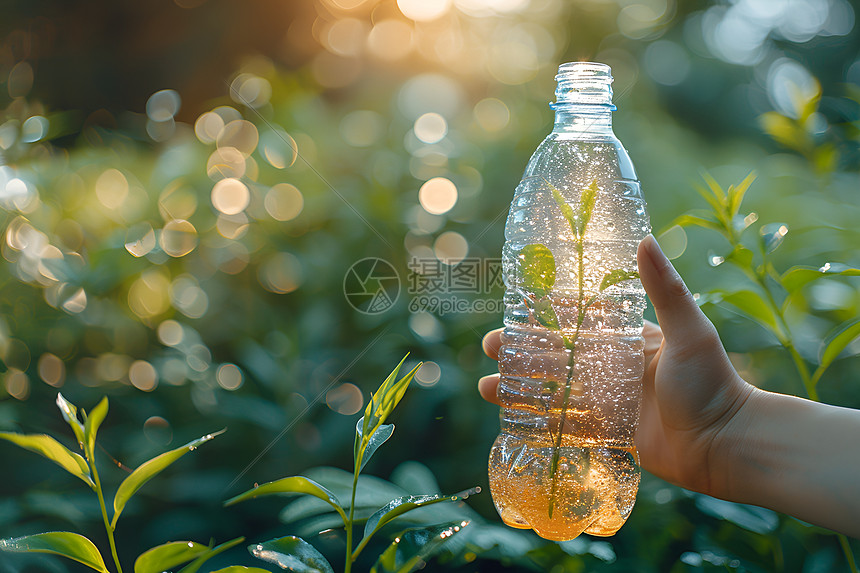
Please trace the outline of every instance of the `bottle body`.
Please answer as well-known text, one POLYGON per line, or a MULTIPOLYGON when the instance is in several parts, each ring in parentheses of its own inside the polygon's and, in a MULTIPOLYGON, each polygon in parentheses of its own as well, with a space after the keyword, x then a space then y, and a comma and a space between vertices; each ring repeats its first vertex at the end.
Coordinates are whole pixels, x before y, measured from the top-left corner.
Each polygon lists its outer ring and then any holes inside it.
POLYGON ((591 104, 570 109, 557 109, 556 128, 535 151, 516 190, 507 221, 503 259, 506 307, 499 364, 501 379, 499 389, 501 431, 490 453, 489 472, 492 497, 505 524, 534 530, 543 537, 555 540, 571 539, 584 532, 594 535, 611 535, 621 527, 632 510, 639 482, 638 456, 633 441, 640 409, 644 343, 641 335, 646 297, 635 273, 637 245, 650 231, 645 205, 631 160, 611 130, 610 109, 591 104))

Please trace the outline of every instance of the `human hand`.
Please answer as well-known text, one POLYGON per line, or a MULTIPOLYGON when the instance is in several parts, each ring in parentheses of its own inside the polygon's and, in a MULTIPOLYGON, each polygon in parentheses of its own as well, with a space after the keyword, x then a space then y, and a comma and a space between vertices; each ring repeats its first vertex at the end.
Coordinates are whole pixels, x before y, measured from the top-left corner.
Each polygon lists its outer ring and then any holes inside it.
MULTIPOLYGON (((642 283, 652 302, 663 331, 656 324, 646 321, 643 331, 645 342, 645 371, 643 377, 643 398, 636 443, 644 469, 666 480, 692 490, 719 496, 727 490, 727 464, 720 462, 722 456, 735 445, 725 443, 724 435, 735 436, 738 432, 726 432, 743 404, 755 389, 742 380, 730 363, 714 326, 701 311, 680 277, 650 235, 639 245, 638 264, 642 283)), ((499 381, 499 373, 479 379, 478 387, 483 398, 498 405, 496 391, 499 381)), ((483 341, 484 350, 489 357, 498 361, 502 328, 487 333, 483 341)))

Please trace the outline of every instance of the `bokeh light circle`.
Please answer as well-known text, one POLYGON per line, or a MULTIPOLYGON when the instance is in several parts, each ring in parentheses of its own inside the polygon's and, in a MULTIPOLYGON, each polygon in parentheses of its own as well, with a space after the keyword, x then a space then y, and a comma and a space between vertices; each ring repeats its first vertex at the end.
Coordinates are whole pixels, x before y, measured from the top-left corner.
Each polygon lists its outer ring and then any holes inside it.
POLYGON ((458 197, 458 193, 457 188, 453 182, 444 177, 435 177, 425 182, 421 187, 419 191, 419 201, 421 205, 427 212, 437 215, 443 214, 451 210, 456 204, 458 197))
POLYGON ((302 193, 294 185, 287 183, 280 183, 273 186, 267 193, 264 200, 264 205, 266 210, 272 218, 278 221, 288 221, 293 219, 301 213, 304 205, 304 201, 302 193))
POLYGON ((165 224, 161 232, 160 239, 160 245, 163 251, 172 257, 182 257, 193 251, 197 244, 198 240, 197 232, 194 226, 188 220, 171 220, 165 224))
POLYGON ((227 215, 235 215, 244 211, 248 206, 250 202, 250 193, 247 186, 239 180, 234 178, 226 178, 217 182, 214 186, 211 192, 211 201, 214 207, 220 212, 227 215))

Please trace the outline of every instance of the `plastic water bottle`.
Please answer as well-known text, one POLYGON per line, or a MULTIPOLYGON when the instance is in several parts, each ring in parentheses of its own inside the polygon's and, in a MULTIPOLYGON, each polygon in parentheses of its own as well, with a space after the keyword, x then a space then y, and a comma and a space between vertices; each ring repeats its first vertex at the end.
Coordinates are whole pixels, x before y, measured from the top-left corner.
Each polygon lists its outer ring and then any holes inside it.
POLYGON ((570 540, 583 532, 600 536, 613 535, 632 512, 641 475, 633 439, 639 416, 644 342, 642 336, 645 296, 636 271, 636 252, 639 243, 651 229, 633 163, 612 130, 611 68, 603 64, 578 62, 560 65, 557 77, 554 129, 532 155, 512 202, 506 226, 503 253, 506 306, 499 365, 501 380, 499 388, 501 430, 489 457, 489 480, 494 503, 505 524, 519 528, 530 528, 545 539, 570 540))

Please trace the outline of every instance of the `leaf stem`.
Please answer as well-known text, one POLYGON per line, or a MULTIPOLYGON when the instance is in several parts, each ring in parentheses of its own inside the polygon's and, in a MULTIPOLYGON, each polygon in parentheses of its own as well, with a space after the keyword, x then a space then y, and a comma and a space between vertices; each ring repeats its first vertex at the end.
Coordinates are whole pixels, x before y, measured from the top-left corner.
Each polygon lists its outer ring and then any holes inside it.
POLYGON ((114 528, 108 519, 104 497, 99 475, 97 470, 94 452, 91 448, 87 447, 85 452, 87 456, 95 485, 95 491, 97 495, 111 551, 112 557, 118 573, 122 573, 120 561, 118 557, 114 535, 114 528))
MULTIPOLYGON (((792 333, 785 318, 784 312, 781 306, 777 304, 773 294, 767 284, 763 272, 753 273, 758 285, 766 295, 766 299, 772 311, 778 319, 782 332, 778 336, 782 345, 790 354, 808 395, 810 399, 818 401, 816 386, 817 379, 811 376, 807 364, 794 345, 792 333)), ((762 269, 767 265, 763 264, 762 269)))
POLYGON ((555 506, 558 484, 558 477, 557 472, 560 455, 560 449, 567 417, 568 403, 571 391, 573 375, 575 370, 575 357, 576 345, 581 327, 584 321, 586 308, 596 299, 591 299, 585 305, 584 280, 584 245, 583 236, 579 235, 576 244, 578 273, 578 292, 577 321, 575 331, 571 339, 563 335, 564 344, 570 351, 566 381, 562 402, 562 408, 557 431, 554 440, 552 451, 550 471, 551 475, 551 486, 548 515, 551 520, 555 506))
POLYGON ((353 531, 354 513, 357 484, 360 469, 361 459, 356 459, 352 486, 350 506, 348 518, 346 524, 346 557, 344 569, 344 573, 350 573, 354 559, 358 554, 353 555, 352 547, 353 543, 353 531))
POLYGON ((851 548, 848 540, 844 534, 837 534, 838 539, 841 547, 846 557, 851 573, 858 573, 857 565, 851 548))

